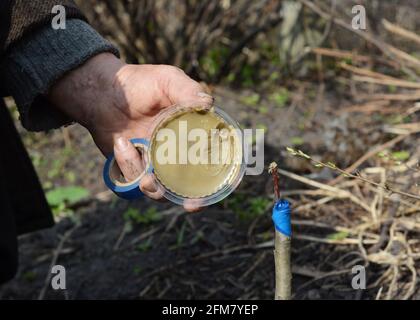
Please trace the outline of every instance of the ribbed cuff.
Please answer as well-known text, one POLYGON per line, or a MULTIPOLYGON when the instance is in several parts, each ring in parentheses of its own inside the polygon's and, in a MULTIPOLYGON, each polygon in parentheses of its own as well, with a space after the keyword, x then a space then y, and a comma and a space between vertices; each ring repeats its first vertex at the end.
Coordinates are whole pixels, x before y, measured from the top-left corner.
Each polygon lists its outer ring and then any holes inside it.
POLYGON ((102 37, 87 23, 78 19, 73 19, 66 22, 66 29, 55 30, 49 26, 44 27, 37 32, 29 36, 14 48, 2 63, 1 70, 2 86, 6 88, 8 94, 14 97, 19 111, 22 124, 26 129, 33 131, 47 130, 71 123, 71 120, 48 102, 44 95, 48 92, 50 86, 67 72, 79 66, 92 57, 103 52, 109 52, 118 56, 118 50, 102 37))

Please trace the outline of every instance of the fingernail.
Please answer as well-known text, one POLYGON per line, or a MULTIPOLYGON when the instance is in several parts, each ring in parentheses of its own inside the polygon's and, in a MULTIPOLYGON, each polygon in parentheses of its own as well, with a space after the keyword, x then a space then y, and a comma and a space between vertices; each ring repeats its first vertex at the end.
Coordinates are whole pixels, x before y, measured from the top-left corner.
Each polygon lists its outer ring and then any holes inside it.
POLYGON ((116 147, 118 150, 123 151, 127 149, 129 145, 129 143, 127 139, 123 137, 119 137, 118 139, 117 137, 116 143, 116 147))
POLYGON ((197 95, 198 96, 201 98, 208 98, 212 99, 214 98, 210 95, 204 92, 198 92, 197 95))

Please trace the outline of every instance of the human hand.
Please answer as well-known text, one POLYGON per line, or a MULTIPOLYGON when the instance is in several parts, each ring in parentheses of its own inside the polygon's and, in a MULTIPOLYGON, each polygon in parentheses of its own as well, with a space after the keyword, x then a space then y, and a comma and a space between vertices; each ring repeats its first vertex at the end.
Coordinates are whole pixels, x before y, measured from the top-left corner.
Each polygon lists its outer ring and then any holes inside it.
MULTIPOLYGON (((164 65, 129 65, 123 63, 113 55, 105 53, 89 59, 85 64, 69 73, 57 82, 50 90, 49 97, 51 102, 74 120, 86 127, 91 134, 97 146, 105 155, 111 153, 113 149, 116 160, 126 180, 131 181, 140 175, 143 170, 141 156, 128 140, 132 138, 146 137, 150 127, 156 115, 163 109, 184 102, 195 102, 204 107, 210 107, 214 101, 210 95, 206 94, 200 84, 190 78, 181 70, 175 67, 164 65)), ((163 191, 158 188, 152 176, 148 175, 142 179, 140 187, 144 194, 153 199, 158 200, 163 197, 163 191)), ((193 204, 184 204, 186 211, 196 211, 200 208, 193 204)))

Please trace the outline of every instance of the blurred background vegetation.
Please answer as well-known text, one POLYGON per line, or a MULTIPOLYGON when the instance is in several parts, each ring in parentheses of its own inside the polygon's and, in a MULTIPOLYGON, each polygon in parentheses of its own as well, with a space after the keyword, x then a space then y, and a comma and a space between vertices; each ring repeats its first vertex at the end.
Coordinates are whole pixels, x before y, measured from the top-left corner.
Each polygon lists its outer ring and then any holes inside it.
MULTIPOLYGON (((365 50, 372 52, 373 48, 360 38, 337 26, 297 0, 222 0, 210 1, 188 0, 173 1, 163 0, 141 0, 137 1, 123 0, 92 0, 78 2, 94 26, 104 35, 117 44, 126 60, 132 63, 157 63, 170 64, 178 66, 197 79, 210 83, 224 82, 248 86, 264 83, 268 80, 275 82, 284 80, 292 76, 297 77, 308 76, 315 67, 315 55, 309 56, 311 48, 323 46, 332 47, 350 51, 365 50)), ((387 40, 395 40, 397 45, 402 43, 408 45, 407 39, 396 39, 386 34, 382 19, 387 19, 410 30, 418 30, 418 16, 419 2, 414 0, 386 1, 321 0, 314 2, 323 13, 330 12, 337 19, 341 19, 350 25, 352 17, 351 8, 357 4, 362 4, 366 8, 369 33, 387 40)), ((410 51, 414 49, 415 44, 411 43, 410 51)))
MULTIPOLYGON (((76 0, 92 25, 119 48, 123 59, 131 63, 159 63, 176 65, 207 86, 221 106, 245 127, 262 128, 266 131, 265 165, 275 160, 284 171, 281 178, 282 193, 293 205, 293 247, 294 299, 420 299, 418 276, 420 269, 420 201, 415 198, 420 192, 420 144, 420 2, 416 0, 210 0, 76 0), (368 290, 356 291, 351 289, 351 267, 360 263, 368 268, 368 290), (352 30, 352 6, 360 4, 366 8, 367 30, 352 30), (315 161, 323 161, 326 166, 286 152, 287 146, 303 150, 315 161), (337 168, 347 169, 356 178, 344 180, 337 168), (388 187, 416 196, 411 198, 390 191, 388 187)), ((22 267, 16 280, 0 292, 0 297, 39 297, 51 258, 69 266, 69 298, 203 298, 272 299, 274 291, 272 249, 273 230, 269 215, 272 204, 272 184, 267 174, 245 178, 238 190, 222 202, 197 215, 187 215, 179 208, 143 199, 135 202, 121 201, 106 191, 101 178, 103 158, 84 129, 77 125, 46 133, 30 133, 20 130, 43 185, 58 223, 55 229, 21 239, 22 267)), ((62 298, 59 292, 47 292, 45 298, 62 298)), ((13 103, 8 102, 18 124, 18 115, 13 103)))

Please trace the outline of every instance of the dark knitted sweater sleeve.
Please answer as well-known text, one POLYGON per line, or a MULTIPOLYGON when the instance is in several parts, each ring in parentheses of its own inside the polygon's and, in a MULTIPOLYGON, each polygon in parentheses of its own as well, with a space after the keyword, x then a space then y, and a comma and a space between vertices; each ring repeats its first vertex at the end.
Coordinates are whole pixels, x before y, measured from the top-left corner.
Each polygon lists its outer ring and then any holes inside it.
POLYGON ((64 6, 66 13, 66 18, 69 19, 76 18, 86 20, 84 16, 77 7, 73 0, 0 0, 0 56, 2 56, 6 53, 8 49, 12 47, 17 43, 25 36, 35 32, 37 28, 50 24, 52 19, 56 15, 52 12, 52 8, 56 5, 60 5, 64 6))
MULTIPOLYGON (((109 52, 118 56, 118 51, 113 45, 103 38, 87 23, 78 19, 67 20, 65 29, 54 30, 47 25, 34 34, 21 40, 0 63, 0 80, 5 91, 14 98, 19 111, 22 124, 27 130, 40 131, 56 128, 71 123, 71 119, 67 118, 59 109, 51 105, 46 97, 51 86, 66 73, 76 68, 92 57, 100 53, 109 52)), ((68 101, 67 108, 72 108, 72 101, 68 101)))
MULTIPOLYGON (((81 19, 70 19, 66 10, 66 28, 55 30, 51 27, 51 16, 47 14, 52 8, 52 1, 32 1, 41 5, 39 9, 34 7, 34 17, 28 15, 21 10, 22 18, 16 17, 14 13, 11 14, 13 23, 6 42, 6 50, 0 60, 0 96, 10 96, 14 98, 19 111, 22 124, 26 129, 33 131, 41 131, 56 128, 71 123, 71 119, 67 118, 63 113, 49 103, 46 96, 51 86, 66 73, 76 68, 95 55, 105 52, 109 52, 118 56, 118 51, 114 46, 99 35, 91 26, 81 19), (45 2, 51 4, 51 7, 39 4, 45 2)), ((70 1, 65 1, 75 16, 79 15, 76 8, 72 6, 70 1)), ((31 1, 16 0, 16 5, 25 3, 31 7, 31 1)), ((68 107, 72 108, 72 102, 68 101, 68 107)))

